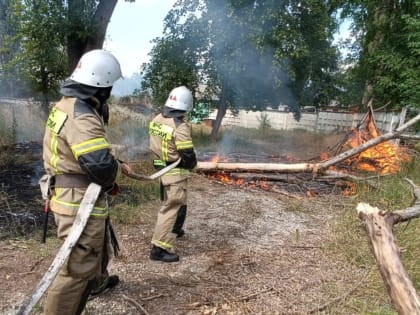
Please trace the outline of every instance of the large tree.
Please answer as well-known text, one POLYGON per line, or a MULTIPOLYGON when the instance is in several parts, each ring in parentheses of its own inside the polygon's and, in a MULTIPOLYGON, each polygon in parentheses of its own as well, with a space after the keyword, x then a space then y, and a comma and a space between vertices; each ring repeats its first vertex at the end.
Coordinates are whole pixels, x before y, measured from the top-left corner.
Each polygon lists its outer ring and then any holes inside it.
MULTIPOLYGON (((297 4, 287 1, 259 0, 202 0, 180 0, 166 19, 166 31, 164 38, 170 38, 172 43, 182 40, 190 43, 190 49, 194 49, 194 58, 189 59, 190 67, 199 65, 196 86, 203 84, 208 88, 204 96, 216 98, 218 111, 211 138, 216 137, 222 119, 228 108, 235 110, 242 108, 253 110, 262 110, 268 106, 276 107, 282 102, 290 105, 298 113, 298 104, 318 104, 329 101, 332 89, 324 89, 334 70, 337 57, 336 50, 331 44, 334 26, 331 6, 319 1, 304 1, 297 4)), ((157 64, 168 62, 163 54, 153 54, 151 62, 157 64)), ((146 81, 155 78, 159 80, 164 79, 159 73, 151 71, 146 75, 146 81)))
POLYGON ((18 29, 21 45, 19 53, 14 56, 14 63, 20 65, 20 71, 19 75, 25 78, 28 82, 33 91, 40 93, 42 97, 42 102, 46 111, 48 107, 50 96, 55 96, 58 88, 58 83, 67 73, 65 50, 62 44, 64 34, 60 27, 64 22, 64 18, 62 8, 61 0, 40 0, 36 1, 24 0, 22 2, 16 1, 14 5, 15 15, 21 22, 18 29))
MULTIPOLYGON (((116 4, 117 0, 13 0, 0 0, 0 28, 3 32, 0 36, 0 82, 9 82, 13 88, 7 89, 9 95, 18 96, 25 96, 18 87, 29 85, 35 96, 41 95, 44 105, 43 110, 47 111, 50 97, 56 95, 59 82, 73 71, 82 54, 90 50, 102 48, 108 24, 116 4)), ((134 2, 134 0, 124 0, 128 2, 134 2)))
POLYGON ((353 20, 353 33, 355 37, 355 53, 350 61, 353 67, 350 68, 350 82, 364 82, 363 93, 357 101, 365 106, 370 102, 375 107, 382 107, 387 104, 388 109, 399 109, 405 106, 420 107, 420 94, 417 84, 420 73, 420 4, 419 0, 387 1, 371 0, 367 1, 354 0, 343 3, 343 14, 353 20))
MULTIPOLYGON (((63 1, 68 21, 67 25, 66 36, 69 71, 72 71, 80 58, 84 53, 93 49, 100 49, 103 45, 106 33, 107 27, 118 0, 66 0, 68 1, 63 1)), ((124 0, 128 2, 133 2, 136 0, 124 0)))

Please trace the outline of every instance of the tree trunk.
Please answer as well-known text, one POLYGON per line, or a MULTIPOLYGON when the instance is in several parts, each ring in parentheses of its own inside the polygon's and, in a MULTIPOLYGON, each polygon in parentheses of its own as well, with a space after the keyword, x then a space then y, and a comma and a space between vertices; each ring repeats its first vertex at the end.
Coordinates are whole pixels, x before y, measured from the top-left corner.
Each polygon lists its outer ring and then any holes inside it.
POLYGON ((223 119, 226 113, 227 109, 227 85, 224 80, 222 84, 222 89, 221 93, 220 102, 218 108, 217 116, 211 131, 210 138, 212 141, 216 141, 217 136, 223 119))
POLYGON ((117 0, 102 0, 98 5, 97 9, 94 16, 94 30, 88 38, 86 46, 84 52, 86 52, 94 49, 98 49, 102 48, 105 39, 107 28, 111 18, 113 12, 117 3, 117 0))
POLYGON ((80 36, 80 33, 85 31, 76 28, 77 24, 82 26, 85 24, 81 19, 85 0, 68 0, 68 15, 72 26, 75 27, 74 31, 68 37, 68 42, 67 51, 69 66, 69 73, 72 73, 82 55, 86 52, 95 49, 101 49, 105 38, 107 27, 118 0, 101 0, 98 5, 94 14, 91 28, 89 36, 80 36))
POLYGON ((197 171, 229 171, 231 172, 236 171, 277 172, 310 172, 314 170, 316 164, 310 163, 285 164, 279 163, 243 163, 211 162, 198 162, 196 168, 197 171))

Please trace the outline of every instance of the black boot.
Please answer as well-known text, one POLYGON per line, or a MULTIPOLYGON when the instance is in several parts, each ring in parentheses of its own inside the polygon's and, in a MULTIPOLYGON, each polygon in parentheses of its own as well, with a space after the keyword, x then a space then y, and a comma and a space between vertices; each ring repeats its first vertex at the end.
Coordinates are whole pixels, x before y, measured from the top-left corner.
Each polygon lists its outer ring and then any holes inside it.
POLYGON ((110 290, 119 284, 120 281, 118 276, 116 275, 111 275, 104 280, 100 286, 96 288, 91 291, 88 300, 90 300, 110 290))
POLYGON ((158 247, 153 245, 153 246, 150 253, 150 259, 153 260, 165 262, 175 262, 179 261, 179 256, 175 254, 170 253, 164 249, 158 247))
POLYGON ((184 229, 183 231, 183 227, 186 217, 187 209, 187 205, 182 205, 178 211, 176 221, 173 228, 172 233, 173 233, 177 234, 177 238, 178 238, 182 237, 185 233, 184 229))

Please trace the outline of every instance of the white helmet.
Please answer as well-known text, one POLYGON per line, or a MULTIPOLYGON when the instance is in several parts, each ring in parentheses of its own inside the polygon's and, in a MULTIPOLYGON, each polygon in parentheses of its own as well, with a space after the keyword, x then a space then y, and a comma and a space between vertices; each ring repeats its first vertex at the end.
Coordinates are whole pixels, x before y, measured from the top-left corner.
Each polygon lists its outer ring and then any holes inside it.
POLYGON ((93 50, 86 53, 82 56, 77 65, 70 78, 76 82, 90 86, 99 87, 111 87, 122 75, 120 65, 117 59, 109 52, 100 49, 96 50, 93 50))
POLYGON ((192 94, 190 90, 184 86, 181 86, 174 88, 170 93, 168 98, 165 103, 165 106, 171 108, 187 112, 191 110, 193 106, 193 98, 192 94))

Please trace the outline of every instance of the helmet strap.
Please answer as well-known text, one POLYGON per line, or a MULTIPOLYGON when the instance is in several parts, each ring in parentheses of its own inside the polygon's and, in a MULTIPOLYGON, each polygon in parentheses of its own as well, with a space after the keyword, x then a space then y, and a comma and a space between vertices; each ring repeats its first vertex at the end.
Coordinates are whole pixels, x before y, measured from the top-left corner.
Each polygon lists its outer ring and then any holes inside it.
POLYGON ((109 119, 109 107, 107 103, 102 103, 100 106, 100 110, 99 112, 103 119, 105 125, 108 125, 109 119))
POLYGON ((102 117, 105 125, 107 125, 109 121, 109 108, 107 103, 106 102, 109 98, 111 94, 112 87, 108 87, 104 88, 99 88, 95 95, 94 96, 99 102, 99 106, 98 111, 99 113, 102 117))

